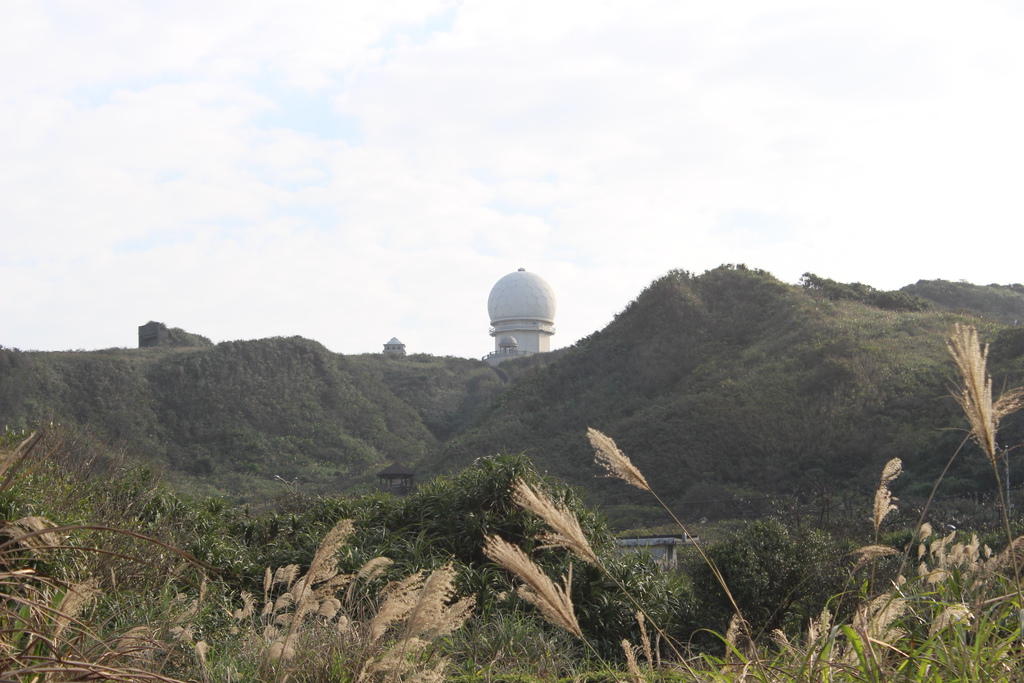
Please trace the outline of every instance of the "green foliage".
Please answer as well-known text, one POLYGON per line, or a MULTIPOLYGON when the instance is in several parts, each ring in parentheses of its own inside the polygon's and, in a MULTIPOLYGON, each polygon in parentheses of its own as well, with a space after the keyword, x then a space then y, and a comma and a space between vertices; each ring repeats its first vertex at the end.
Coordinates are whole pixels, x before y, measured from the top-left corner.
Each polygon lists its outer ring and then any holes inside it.
POLYGON ((414 409, 424 425, 438 442, 443 442, 466 427, 481 408, 495 398, 504 388, 498 376, 485 364, 448 357, 441 358, 423 354, 400 357, 378 354, 349 357, 350 361, 370 378, 379 382, 393 393, 395 397, 414 409))
MULTIPOLYGON (((849 578, 850 561, 844 556, 851 549, 833 540, 827 533, 814 530, 791 531, 778 520, 767 519, 753 522, 727 539, 712 545, 705 551, 720 571, 756 637, 763 637, 777 628, 793 635, 803 629, 808 621, 827 607, 834 611, 842 607, 834 597, 841 595, 849 578)), ((692 601, 689 606, 690 614, 683 617, 695 627, 722 633, 727 629, 734 610, 707 563, 693 557, 688 569, 692 582, 692 601)))
POLYGON ((821 295, 830 300, 846 300, 855 301, 886 310, 914 312, 928 310, 931 306, 927 296, 919 295, 907 288, 897 291, 881 291, 861 283, 844 284, 806 272, 801 279, 801 285, 806 289, 821 295))
MULTIPOLYGON (((725 266, 698 275, 675 270, 654 282, 605 329, 586 338, 553 363, 515 383, 422 467, 428 471, 456 470, 481 453, 524 450, 540 469, 587 490, 588 500, 621 517, 621 526, 656 525, 667 521, 641 493, 597 479, 590 448, 580 436, 591 426, 611 435, 656 484, 657 491, 684 520, 732 518, 778 511, 777 501, 789 497, 835 521, 853 507, 839 503, 872 490, 873 474, 891 457, 903 457, 907 463, 906 489, 925 492, 955 449, 963 422, 954 402, 946 399, 951 372, 944 344, 955 317, 940 310, 898 311, 845 298, 830 300, 807 288, 788 286, 764 272, 742 266, 725 266)), ((967 460, 954 462, 952 476, 962 484, 957 494, 991 490, 984 469, 967 460)), ((1002 361, 997 379, 1013 386, 1024 376, 1020 355, 1002 361)), ((1013 354, 1009 339, 999 347, 1013 354)))
MULTIPOLYGON (((656 670, 641 662, 640 676, 649 680, 784 681, 944 680, 1011 681, 1020 676, 1021 607, 1012 561, 1022 544, 992 555, 977 541, 953 534, 925 536, 904 582, 880 595, 846 593, 850 548, 818 531, 765 519, 751 524, 707 548, 758 637, 752 646, 727 640, 725 626, 730 610, 705 565, 691 565, 687 575, 667 574, 637 556, 614 558, 604 521, 582 505, 578 492, 539 476, 525 457, 482 458, 466 471, 422 487, 420 494, 401 499, 376 494, 349 499, 286 497, 277 511, 258 515, 214 499, 191 501, 171 495, 124 454, 87 435, 58 426, 41 441, 39 454, 5 482, 13 515, 42 514, 60 523, 86 519, 116 521, 134 532, 189 544, 217 565, 205 582, 166 543, 117 544, 123 533, 64 537, 60 552, 35 559, 34 574, 19 572, 9 543, 2 548, 5 592, 0 601, 4 671, 12 670, 13 655, 29 665, 71 667, 84 660, 91 676, 105 668, 131 680, 270 680, 285 670, 267 665, 267 643, 251 636, 261 629, 237 630, 238 589, 248 585, 261 595, 263 569, 293 562, 304 572, 327 530, 341 518, 356 519, 356 532, 339 558, 343 572, 386 549, 397 561, 390 574, 350 595, 352 614, 373 614, 385 580, 458 560, 460 596, 475 592, 485 603, 468 632, 452 634, 429 655, 456 658, 449 671, 456 681, 622 680, 620 640, 639 646, 634 600, 682 646, 685 664, 661 648, 672 669, 656 670), (565 576, 569 561, 564 551, 538 548, 534 538, 544 525, 511 502, 510 487, 519 477, 531 482, 577 514, 608 572, 576 561, 570 590, 586 638, 605 659, 590 661, 579 644, 539 621, 532 608, 510 596, 498 597, 514 583, 480 554, 478 539, 493 533, 517 542, 553 577, 565 576), (56 616, 72 580, 92 576, 100 589, 92 605, 59 629, 56 616), (687 645, 705 649, 698 657, 687 645), (767 633, 778 626, 786 636, 767 633)), ((338 635, 337 622, 309 616, 288 680, 351 680, 356 653, 338 635)), ((881 542, 913 551, 919 534, 911 525, 889 531, 881 542)), ((271 615, 289 610, 285 601, 271 615)), ((5 444, 22 436, 7 433, 5 444)))
POLYGON ((706 679, 714 681, 858 681, 1017 681, 1022 665, 1020 650, 1021 629, 1019 587, 1006 556, 988 556, 976 542, 962 543, 950 536, 923 538, 919 574, 880 594, 860 596, 850 619, 837 619, 827 613, 808 621, 808 628, 797 637, 776 637, 774 647, 763 646, 754 651, 726 643, 726 656, 704 655, 705 666, 712 672, 706 679), (748 672, 741 679, 737 672, 748 672))
POLYGON ((372 482, 374 473, 396 459, 412 464, 437 445, 439 439, 464 425, 501 388, 501 382, 483 362, 460 359, 426 357, 340 356, 313 342, 294 337, 203 346, 192 340, 187 346, 75 353, 29 353, 0 348, 0 423, 20 430, 55 421, 87 426, 109 439, 123 440, 168 468, 171 479, 183 492, 232 494, 242 499, 262 499, 283 489, 280 480, 294 482, 308 493, 333 492, 372 482))
POLYGON ((208 347, 213 346, 213 342, 208 338, 204 336, 187 332, 179 328, 168 328, 168 339, 167 346, 174 347, 208 347))
POLYGON ((448 672, 448 680, 478 680, 484 671, 488 680, 529 683, 531 681, 573 678, 580 672, 584 651, 581 645, 564 632, 548 628, 541 619, 523 610, 511 609, 504 612, 476 618, 448 640, 444 652, 458 661, 457 667, 448 672))
POLYGON ((901 291, 911 295, 932 301, 945 308, 955 310, 968 310, 1010 325, 1018 325, 1024 321, 1024 285, 1018 284, 1004 285, 992 284, 984 286, 971 284, 963 281, 953 282, 942 280, 920 280, 916 283, 905 287, 901 291))
POLYGON ((667 623, 677 608, 672 579, 656 569, 655 564, 637 557, 616 557, 607 524, 583 504, 577 492, 553 481, 543 481, 527 458, 520 456, 499 456, 481 459, 455 476, 438 478, 403 499, 377 493, 349 499, 297 500, 292 507, 251 518, 229 508, 193 510, 188 517, 197 540, 185 546, 200 559, 216 567, 226 580, 256 592, 265 566, 308 565, 324 533, 340 519, 353 519, 356 532, 339 557, 339 570, 353 573, 375 556, 383 556, 395 561, 388 576, 403 576, 420 569, 439 567, 455 559, 460 570, 459 592, 476 596, 478 610, 486 617, 519 608, 506 595, 515 587, 509 574, 492 563, 482 552, 486 537, 494 534, 533 551, 534 559, 556 576, 568 572, 569 561, 562 552, 537 549, 535 539, 545 528, 544 523, 512 502, 512 486, 517 479, 543 486, 551 498, 575 513, 593 546, 605 557, 613 576, 631 588, 632 599, 607 576, 590 566, 575 565, 572 593, 585 633, 605 652, 618 657, 620 639, 636 632, 636 601, 667 623))
MULTIPOLYGON (((591 452, 581 436, 590 425, 612 435, 658 483, 659 494, 686 520, 731 518, 777 512, 780 499, 817 509, 822 519, 851 514, 840 502, 869 490, 874 471, 893 456, 907 461, 906 494, 924 495, 954 448, 964 423, 947 394, 951 374, 944 341, 954 321, 971 321, 970 314, 922 304, 913 291, 880 292, 864 285, 839 283, 808 274, 802 287, 785 284, 761 270, 730 264, 698 275, 675 270, 654 281, 604 329, 559 352, 510 361, 495 371, 480 361, 426 356, 339 356, 304 338, 270 339, 203 346, 68 353, 30 353, 0 348, 0 424, 19 430, 53 421, 89 427, 107 439, 120 440, 168 470, 167 480, 183 494, 262 503, 293 494, 325 495, 369 489, 378 471, 397 459, 416 470, 420 482, 439 473, 460 471, 481 455, 525 452, 542 471, 586 490, 587 501, 621 517, 618 526, 654 526, 667 520, 644 496, 594 477, 591 452)), ((995 385, 1018 385, 1024 377, 1024 345, 1017 330, 975 320, 991 342, 995 385)), ((957 460, 940 494, 966 496, 990 489, 990 473, 969 459, 957 460)), ((1019 287, 970 289, 962 283, 953 289, 1017 300, 1019 287)), ((1019 421, 1006 424, 1005 443, 1024 442, 1019 421)), ((1024 464, 1011 457, 1011 476, 1019 480, 1024 464)), ((972 305, 993 308, 984 296, 972 305)))

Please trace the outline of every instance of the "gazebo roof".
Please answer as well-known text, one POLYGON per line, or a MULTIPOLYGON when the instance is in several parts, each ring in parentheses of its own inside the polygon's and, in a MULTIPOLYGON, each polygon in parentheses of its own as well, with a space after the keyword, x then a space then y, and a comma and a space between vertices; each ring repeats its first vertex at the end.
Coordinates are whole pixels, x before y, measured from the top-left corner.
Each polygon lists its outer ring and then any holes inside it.
POLYGON ((415 474, 399 462, 396 462, 384 470, 378 473, 377 477, 411 477, 415 474))

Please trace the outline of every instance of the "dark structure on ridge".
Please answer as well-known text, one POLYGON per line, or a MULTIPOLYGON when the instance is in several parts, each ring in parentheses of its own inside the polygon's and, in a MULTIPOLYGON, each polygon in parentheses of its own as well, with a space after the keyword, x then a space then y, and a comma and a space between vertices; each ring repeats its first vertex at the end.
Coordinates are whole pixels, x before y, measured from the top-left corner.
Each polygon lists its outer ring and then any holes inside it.
POLYGON ((139 342, 139 348, 162 346, 167 345, 170 340, 170 334, 166 326, 162 323, 151 321, 144 325, 138 327, 139 342))

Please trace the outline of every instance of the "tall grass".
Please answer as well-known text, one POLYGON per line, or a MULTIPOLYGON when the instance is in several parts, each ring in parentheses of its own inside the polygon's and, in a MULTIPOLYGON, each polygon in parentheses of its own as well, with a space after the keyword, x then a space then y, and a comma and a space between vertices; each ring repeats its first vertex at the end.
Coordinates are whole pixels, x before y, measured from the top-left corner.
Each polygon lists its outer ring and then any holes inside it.
MULTIPOLYGON (((145 560, 107 549, 78 544, 73 537, 84 532, 103 532, 108 536, 129 536, 160 547, 163 553, 190 560, 186 554, 135 533, 94 525, 60 526, 41 516, 28 516, 6 522, 0 530, 0 647, 0 681, 177 681, 162 672, 168 658, 151 657, 156 650, 166 652, 175 646, 160 631, 141 624, 124 630, 96 619, 95 604, 110 586, 106 579, 87 572, 94 565, 81 559, 116 556, 121 564, 146 564, 145 560)), ((41 434, 34 433, 0 458, 0 494, 6 493, 43 441, 41 434)), ((164 625, 182 619, 182 612, 164 615, 164 625)))
POLYGON ((306 572, 302 573, 298 565, 266 570, 261 608, 252 594, 241 593, 241 606, 230 613, 237 624, 227 646, 235 648, 236 656, 224 658, 211 669, 214 676, 228 676, 239 671, 263 681, 358 681, 441 680, 448 662, 433 643, 459 629, 472 614, 474 597, 455 598, 456 571, 449 564, 430 571, 421 571, 387 584, 372 603, 366 604, 356 599, 356 584, 371 582, 391 565, 386 558, 373 558, 356 573, 338 572, 338 553, 354 530, 351 520, 341 520, 325 537, 306 572))
MULTIPOLYGON (((882 524, 896 508, 890 487, 903 468, 899 459, 892 459, 882 471, 871 512, 873 539, 854 553, 856 568, 871 563, 871 576, 851 619, 838 623, 827 608, 809 623, 805 635, 795 641, 779 630, 768 643, 755 642, 722 573, 698 545, 698 552, 714 573, 735 611, 731 625, 721 637, 725 655, 678 656, 684 645, 672 644, 676 659, 667 663, 659 654, 657 671, 646 634, 641 645, 622 641, 628 674, 636 681, 682 671, 696 680, 741 681, 1018 681, 1024 678, 1024 612, 1019 569, 1024 550, 1024 537, 1013 539, 1005 497, 1001 500, 1008 547, 996 555, 973 534, 967 543, 956 541, 957 531, 938 537, 926 523, 920 526, 916 570, 910 578, 900 573, 885 586, 876 586, 875 561, 901 551, 880 543, 882 524), (635 652, 647 652, 647 672, 641 670, 635 652)), ((1000 493, 998 463, 1005 453, 996 440, 1000 420, 1024 404, 1024 392, 1014 389, 993 400, 986 365, 987 349, 979 344, 976 331, 958 326, 948 345, 963 382, 954 393, 972 427, 969 436, 978 443, 992 466, 1000 493)), ((576 621, 567 587, 572 576, 557 584, 521 550, 495 537, 488 540, 487 555, 524 581, 519 594, 537 606, 548 621, 585 641, 576 621)), ((569 514, 524 484, 518 483, 516 501, 542 518, 554 530, 539 537, 544 544, 564 547, 585 562, 601 564, 569 514)), ((644 476, 608 436, 591 428, 587 434, 596 452, 596 462, 612 476, 650 493, 661 503, 644 476)), ((685 526, 676 520, 680 529, 689 536, 685 526)))

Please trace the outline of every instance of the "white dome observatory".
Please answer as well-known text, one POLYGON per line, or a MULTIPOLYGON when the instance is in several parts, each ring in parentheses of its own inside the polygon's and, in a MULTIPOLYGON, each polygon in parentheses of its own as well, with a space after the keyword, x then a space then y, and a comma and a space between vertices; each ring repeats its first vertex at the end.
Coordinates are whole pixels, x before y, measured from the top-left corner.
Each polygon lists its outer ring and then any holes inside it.
POLYGON ((488 310, 491 323, 490 334, 495 340, 495 350, 485 358, 494 365, 509 357, 550 351, 550 337, 555 333, 554 320, 556 309, 556 299, 553 288, 541 276, 520 269, 503 277, 493 286, 488 299, 488 310))

